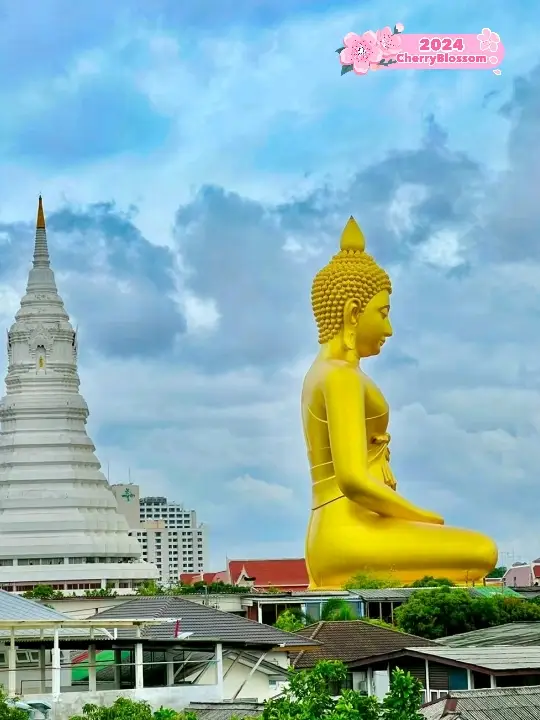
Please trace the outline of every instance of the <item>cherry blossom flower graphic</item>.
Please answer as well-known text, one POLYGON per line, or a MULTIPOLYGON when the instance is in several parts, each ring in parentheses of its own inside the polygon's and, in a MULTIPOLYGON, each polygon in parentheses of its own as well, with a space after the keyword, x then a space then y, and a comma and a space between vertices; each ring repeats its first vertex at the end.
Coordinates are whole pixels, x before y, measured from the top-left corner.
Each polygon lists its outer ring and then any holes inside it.
POLYGON ((500 37, 498 33, 493 32, 488 28, 483 28, 481 34, 477 35, 477 38, 480 44, 480 50, 484 51, 488 50, 492 52, 496 52, 498 48, 500 41, 500 37))
MULTIPOLYGON (((390 27, 385 27, 385 28, 378 30, 376 34, 377 39, 377 43, 381 49, 383 54, 383 59, 394 57, 401 51, 401 39, 398 33, 393 33, 390 27)), ((396 30, 398 25, 397 23, 396 30)))
POLYGON ((372 65, 377 64, 383 57, 383 52, 377 41, 377 35, 372 31, 368 31, 361 35, 354 33, 348 33, 343 40, 344 46, 340 53, 340 62, 343 67, 342 72, 347 71, 345 68, 354 70, 355 74, 362 75, 367 73, 372 65))

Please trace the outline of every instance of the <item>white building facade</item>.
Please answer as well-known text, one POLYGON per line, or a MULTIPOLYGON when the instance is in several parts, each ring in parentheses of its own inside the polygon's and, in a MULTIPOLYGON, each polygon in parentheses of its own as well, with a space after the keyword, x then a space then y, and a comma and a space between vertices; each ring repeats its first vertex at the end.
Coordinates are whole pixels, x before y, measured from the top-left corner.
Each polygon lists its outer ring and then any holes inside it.
POLYGON ((94 452, 95 448, 86 431, 88 408, 80 393, 77 366, 77 337, 58 291, 50 264, 42 202, 40 196, 33 261, 25 294, 7 337, 8 372, 6 378, 6 394, 0 403, 0 588, 23 592, 38 584, 49 584, 60 590, 73 591, 105 587, 133 587, 148 579, 158 577, 156 568, 144 561, 139 543, 129 533, 129 527, 124 515, 118 512, 117 503, 94 452))
POLYGON ((207 553, 207 528, 202 524, 198 524, 195 510, 185 509, 182 504, 168 501, 166 497, 140 497, 139 486, 132 484, 111 485, 120 511, 124 514, 130 527, 132 536, 136 537, 142 548, 143 557, 147 562, 155 564, 159 571, 161 583, 177 583, 181 572, 204 572, 207 553))

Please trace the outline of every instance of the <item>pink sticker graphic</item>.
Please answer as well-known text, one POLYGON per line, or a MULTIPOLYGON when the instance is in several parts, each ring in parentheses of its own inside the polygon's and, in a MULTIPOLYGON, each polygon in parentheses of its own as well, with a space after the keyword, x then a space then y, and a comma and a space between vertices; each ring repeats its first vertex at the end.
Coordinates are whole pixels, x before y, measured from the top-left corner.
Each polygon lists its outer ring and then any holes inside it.
POLYGON ((491 70, 498 76, 502 71, 498 68, 504 57, 505 51, 499 35, 488 28, 483 28, 480 34, 448 34, 442 35, 411 34, 403 35, 404 27, 403 23, 396 23, 392 31, 389 26, 375 32, 369 30, 361 35, 349 33, 344 37, 343 46, 336 51, 339 55, 342 75, 352 71, 360 76, 383 68, 390 69, 451 70, 491 70))

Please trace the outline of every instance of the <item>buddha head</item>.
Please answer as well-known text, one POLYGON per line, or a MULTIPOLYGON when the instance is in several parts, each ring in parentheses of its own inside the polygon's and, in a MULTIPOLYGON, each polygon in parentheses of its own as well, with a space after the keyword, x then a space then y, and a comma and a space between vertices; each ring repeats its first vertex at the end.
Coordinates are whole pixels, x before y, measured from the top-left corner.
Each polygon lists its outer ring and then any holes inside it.
POLYGON ((352 216, 347 223, 341 237, 340 250, 322 270, 315 277, 312 288, 312 306, 319 333, 319 342, 322 346, 338 338, 346 349, 354 351, 358 358, 371 356, 379 353, 387 337, 393 335, 389 318, 391 285, 388 275, 365 250, 365 237, 352 216))

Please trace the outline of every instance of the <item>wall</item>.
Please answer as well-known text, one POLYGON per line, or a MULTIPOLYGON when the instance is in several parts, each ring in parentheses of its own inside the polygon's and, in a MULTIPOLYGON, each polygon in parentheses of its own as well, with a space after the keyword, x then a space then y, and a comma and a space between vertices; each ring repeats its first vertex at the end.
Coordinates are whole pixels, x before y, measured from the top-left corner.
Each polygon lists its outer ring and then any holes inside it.
MULTIPOLYGON (((237 697, 238 700, 252 699, 261 702, 280 693, 280 686, 270 688, 270 679, 272 675, 286 675, 289 664, 287 653, 276 652, 266 655, 265 662, 275 664, 275 673, 265 669, 257 669, 246 683, 237 697)), ((242 683, 248 676, 253 665, 253 661, 248 662, 241 659, 233 664, 233 659, 225 656, 223 660, 224 685, 223 694, 225 700, 232 700, 242 683)), ((199 680, 203 684, 213 682, 215 670, 211 665, 199 680)))
POLYGON ((70 720, 73 716, 81 714, 83 706, 88 703, 95 704, 99 706, 111 706, 118 697, 129 698, 136 701, 147 701, 155 711, 162 707, 179 711, 185 708, 192 702, 219 702, 224 699, 220 696, 218 685, 197 685, 156 688, 145 688, 141 690, 115 690, 99 691, 94 693, 69 691, 61 694, 55 699, 49 694, 26 694, 21 699, 28 702, 45 702, 52 706, 51 720, 70 720))
MULTIPOLYGON (((41 688, 41 671, 39 665, 39 650, 27 650, 23 648, 17 648, 16 693, 21 695, 25 692, 39 692, 41 688)), ((8 658, 9 648, 4 645, 0 644, 0 685, 6 689, 9 685, 8 658)), ((45 689, 49 690, 51 686, 51 650, 45 650, 45 689)), ((63 667, 61 671, 61 684, 67 686, 71 685, 71 668, 63 667)), ((61 650, 61 661, 63 665, 69 663, 69 655, 61 650)))
POLYGON ((51 606, 57 611, 66 615, 72 619, 86 619, 93 616, 97 612, 101 612, 105 610, 123 604, 132 597, 94 598, 79 597, 73 598, 66 598, 59 600, 47 600, 47 604, 51 606))

